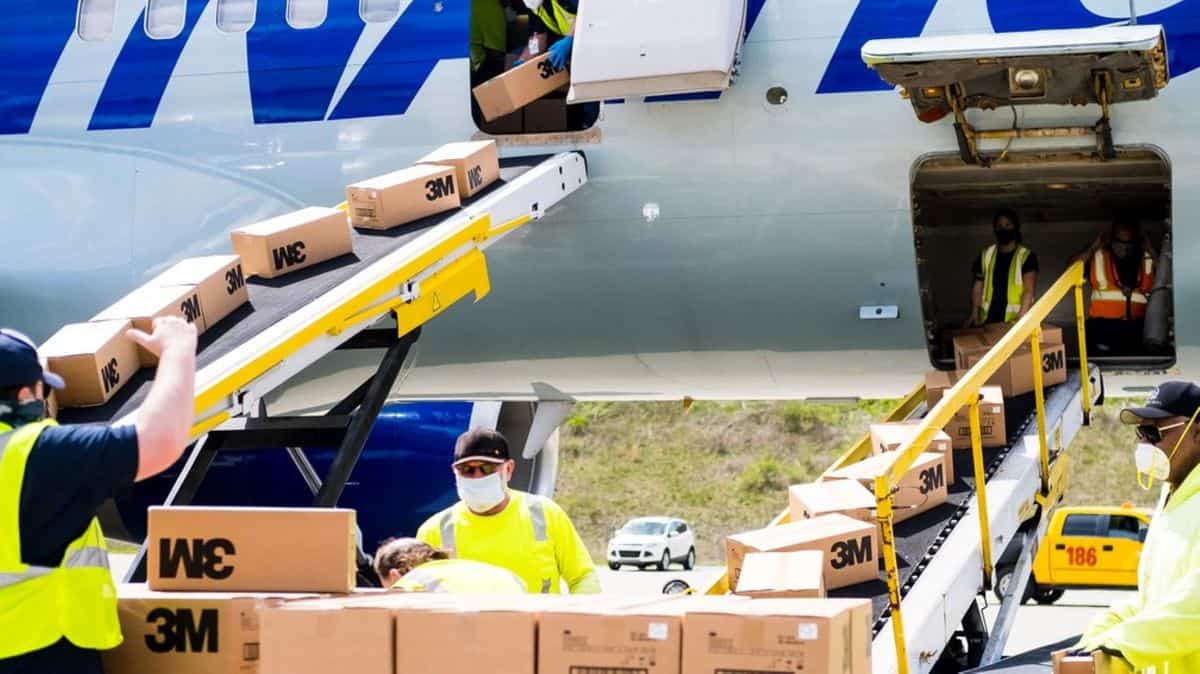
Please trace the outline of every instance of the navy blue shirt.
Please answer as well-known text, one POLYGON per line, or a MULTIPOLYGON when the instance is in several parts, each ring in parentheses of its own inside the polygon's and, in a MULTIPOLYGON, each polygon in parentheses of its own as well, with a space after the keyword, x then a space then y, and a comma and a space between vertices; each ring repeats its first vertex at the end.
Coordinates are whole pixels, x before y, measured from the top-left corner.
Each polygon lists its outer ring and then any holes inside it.
MULTIPOLYGON (((56 566, 61 563, 67 546, 84 532, 104 501, 133 484, 138 466, 138 447, 136 429, 132 426, 113 427, 94 425, 47 427, 40 435, 27 461, 20 502, 21 557, 24 563, 42 566, 56 566)), ((102 670, 98 651, 77 648, 64 639, 50 647, 15 658, 0 660, 0 674, 17 674, 53 672, 64 674, 99 674, 102 670)))

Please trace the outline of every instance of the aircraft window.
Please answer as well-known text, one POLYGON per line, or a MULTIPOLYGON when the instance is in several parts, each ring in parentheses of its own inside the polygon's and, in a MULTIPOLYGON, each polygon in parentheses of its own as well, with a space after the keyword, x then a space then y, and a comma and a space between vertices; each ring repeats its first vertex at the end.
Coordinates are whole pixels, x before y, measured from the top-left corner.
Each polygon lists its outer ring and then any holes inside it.
POLYGON ((77 32, 81 39, 91 41, 104 41, 113 33, 114 25, 116 0, 81 0, 79 7, 78 24, 77 32))
POLYGON ((253 26, 256 15, 256 0, 218 0, 216 20, 219 29, 226 32, 236 33, 245 32, 253 26))
POLYGON ((385 22, 393 20, 400 14, 401 4, 401 0, 360 0, 360 16, 366 22, 385 22))
POLYGON ((148 0, 145 16, 145 31, 150 37, 158 39, 171 39, 177 37, 183 30, 186 14, 186 0, 148 0))
POLYGON ((286 19, 291 28, 302 29, 316 28, 325 21, 328 7, 328 0, 288 0, 286 7, 286 19))

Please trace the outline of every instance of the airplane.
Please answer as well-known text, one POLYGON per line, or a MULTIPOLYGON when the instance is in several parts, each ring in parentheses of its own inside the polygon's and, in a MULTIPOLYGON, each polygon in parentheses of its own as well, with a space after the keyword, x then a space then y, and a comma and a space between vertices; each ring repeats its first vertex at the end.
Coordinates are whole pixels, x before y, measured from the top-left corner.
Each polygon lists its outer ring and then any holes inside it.
MULTIPOLYGON (((409 531, 455 498, 447 459, 455 436, 470 425, 496 425, 535 451, 521 466, 528 488, 552 493, 557 459, 554 430, 577 400, 846 399, 901 396, 933 366, 950 367, 944 335, 966 317, 970 261, 990 240, 992 211, 1007 206, 1022 213, 1025 239, 1041 257, 1041 290, 1123 209, 1136 210, 1156 244, 1187 260, 1197 244, 1187 228, 1171 228, 1200 214, 1200 137, 1187 125, 1200 85, 1200 0, 815 0, 744 0, 736 78, 723 92, 605 97, 593 128, 498 140, 505 156, 579 150, 587 157, 590 184, 560 207, 492 249, 488 254, 494 293, 476 306, 455 308, 425 328, 411 369, 392 393, 342 502, 358 509, 367 541, 409 531), (1032 138, 979 142, 993 160, 990 169, 965 161, 951 118, 922 123, 896 88, 862 60, 869 40, 1075 29, 1131 23, 1130 4, 1137 24, 1162 26, 1171 85, 1160 93, 1112 106, 1113 156, 1099 162, 1090 138, 1032 138)), ((85 319, 180 258, 227 251, 227 230, 310 204, 337 204, 350 182, 402 167, 441 143, 481 135, 469 109, 468 0, 10 0, 0 31, 0 220, 11 255, 0 272, 0 320, 43 340, 59 325, 85 319)), ((301 505, 310 495, 280 453, 223 454, 197 499, 201 503, 301 505)), ((1200 360, 1200 325, 1183 312, 1172 319, 1173 341, 1159 352, 1105 364, 1108 392, 1143 393, 1162 379, 1190 375, 1200 360)), ((273 410, 312 411, 326 407, 371 368, 369 355, 338 353, 317 364, 269 402, 273 410)), ((1002 105, 964 113, 977 128, 1091 127, 1102 112, 1098 105, 1002 105)), ((162 502, 175 472, 144 483, 119 505, 131 537, 141 537, 146 504, 162 502)), ((1184 265, 1171 281, 1176 306, 1193 306, 1200 280, 1184 265)), ((1071 325, 1072 308, 1064 304, 1055 322, 1071 325)), ((319 467, 331 454, 313 449, 309 456, 319 467)))

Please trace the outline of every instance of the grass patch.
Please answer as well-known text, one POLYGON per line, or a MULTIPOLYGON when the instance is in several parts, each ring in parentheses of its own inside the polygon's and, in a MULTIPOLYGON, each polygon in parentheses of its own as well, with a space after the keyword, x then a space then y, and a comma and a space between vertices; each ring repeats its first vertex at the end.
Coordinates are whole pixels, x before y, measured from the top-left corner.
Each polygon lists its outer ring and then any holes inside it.
MULTIPOLYGON (((814 479, 876 420, 892 408, 896 401, 874 400, 855 403, 755 402, 698 402, 686 411, 679 403, 581 403, 562 427, 560 464, 556 500, 567 510, 596 561, 602 561, 608 539, 629 517, 666 514, 686 519, 696 528, 699 563, 722 563, 724 535, 761 527, 787 506, 786 487, 814 479)), ((1080 431, 1069 451, 1072 462, 1065 504, 1119 504, 1126 500, 1153 507, 1157 491, 1143 493, 1134 482, 1133 433, 1117 421, 1117 412, 1132 400, 1111 400, 1093 413, 1092 425, 1080 431)))

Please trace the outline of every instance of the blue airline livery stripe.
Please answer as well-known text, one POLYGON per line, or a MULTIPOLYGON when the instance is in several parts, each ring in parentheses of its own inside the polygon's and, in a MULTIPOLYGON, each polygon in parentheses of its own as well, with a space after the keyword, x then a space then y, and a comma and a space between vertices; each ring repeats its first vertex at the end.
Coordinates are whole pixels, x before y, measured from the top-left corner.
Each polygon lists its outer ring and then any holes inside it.
POLYGON ((150 127, 182 51, 210 0, 190 0, 186 5, 185 22, 181 33, 172 39, 157 39, 149 37, 145 30, 145 9, 131 29, 106 82, 89 123, 89 130, 106 130, 150 127))
POLYGON ((29 133, 39 104, 58 61, 75 27, 76 5, 75 0, 6 0, 5 15, 0 24, 0 88, 0 135, 29 133))

